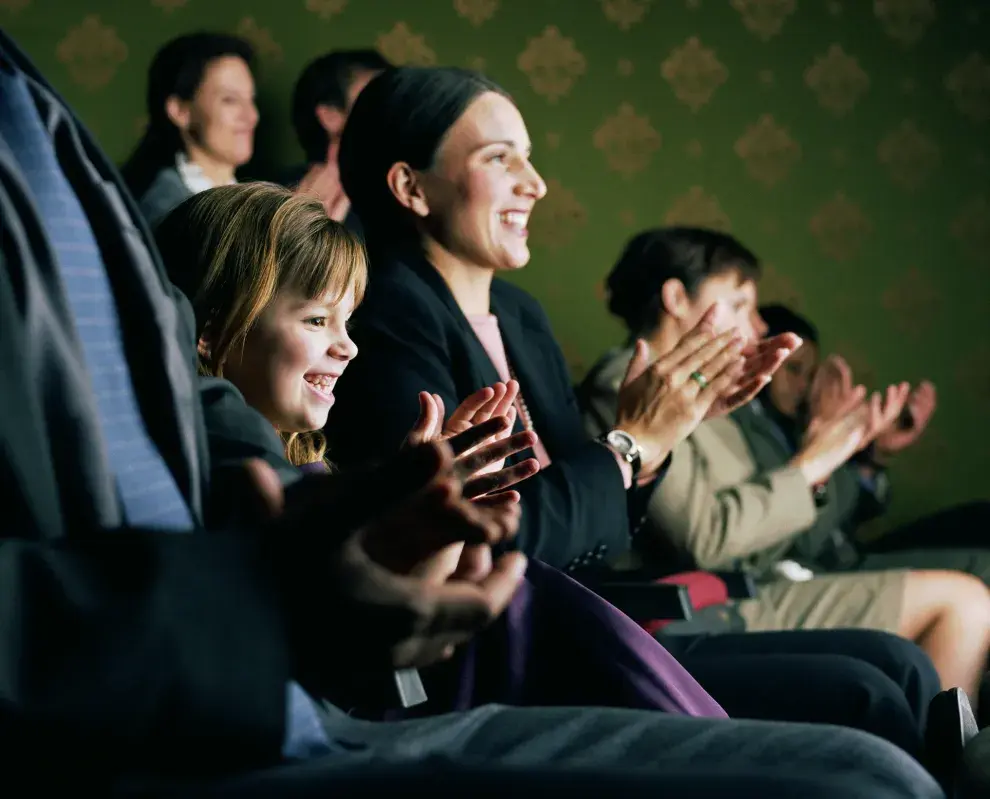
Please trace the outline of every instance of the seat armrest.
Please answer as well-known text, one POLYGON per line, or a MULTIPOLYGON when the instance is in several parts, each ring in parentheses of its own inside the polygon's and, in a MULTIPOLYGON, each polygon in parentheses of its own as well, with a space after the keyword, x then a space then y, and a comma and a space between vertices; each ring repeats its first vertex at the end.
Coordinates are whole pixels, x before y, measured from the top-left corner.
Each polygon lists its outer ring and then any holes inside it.
POLYGON ((687 588, 681 585, 607 580, 589 585, 588 588, 636 621, 642 622, 649 620, 679 621, 692 619, 692 604, 687 588))
POLYGON ((744 570, 735 570, 731 571, 717 571, 711 572, 724 582, 730 599, 737 600, 752 599, 757 597, 758 591, 755 579, 751 572, 744 570))

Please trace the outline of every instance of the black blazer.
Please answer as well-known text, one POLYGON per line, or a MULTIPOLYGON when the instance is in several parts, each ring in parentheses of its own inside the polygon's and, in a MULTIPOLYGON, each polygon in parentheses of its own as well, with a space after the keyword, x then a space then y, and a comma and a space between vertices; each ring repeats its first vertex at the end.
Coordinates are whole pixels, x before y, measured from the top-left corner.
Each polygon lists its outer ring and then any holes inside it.
MULTIPOLYGON (((420 256, 373 263, 368 293, 352 319, 352 335, 360 351, 334 390, 337 398, 327 426, 331 458, 345 466, 362 464, 396 451, 418 416, 418 392, 427 391, 441 395, 448 413, 473 392, 500 380, 487 354, 439 273, 420 256)), ((510 363, 515 371, 535 429, 552 459, 552 466, 520 485, 523 513, 517 545, 523 552, 556 567, 573 570, 627 550, 630 538, 630 513, 627 494, 613 453, 589 439, 584 432, 566 363, 539 302, 517 287, 496 278, 492 287, 491 309, 498 319, 510 363)))
MULTIPOLYGON (((280 610, 253 537, 234 533, 170 535, 147 530, 102 531, 120 521, 113 484, 99 440, 96 411, 56 265, 24 177, 6 142, 0 137, 0 747, 8 769, 57 750, 61 773, 81 777, 83 768, 221 769, 272 762, 279 758, 285 719, 285 693, 291 663, 280 610)), ((118 174, 77 119, 12 42, 0 30, 0 69, 20 68, 54 138, 60 163, 87 213, 101 249, 117 301, 134 384, 144 421, 198 522, 210 515, 211 482, 222 459, 211 465, 195 366, 195 343, 191 310, 166 280, 149 232, 118 174)), ((279 447, 271 430, 259 449, 279 447)), ((218 396, 233 389, 212 384, 218 396)), ((239 459, 232 444, 225 457, 239 459)))

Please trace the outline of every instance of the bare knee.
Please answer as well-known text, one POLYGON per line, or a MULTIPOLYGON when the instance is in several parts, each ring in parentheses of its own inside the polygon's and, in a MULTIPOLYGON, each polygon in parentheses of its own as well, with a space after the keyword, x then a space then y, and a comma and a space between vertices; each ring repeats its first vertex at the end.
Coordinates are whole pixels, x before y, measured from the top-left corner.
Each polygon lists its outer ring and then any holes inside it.
POLYGON ((961 572, 936 570, 911 571, 907 576, 901 634, 916 641, 936 624, 950 622, 962 626, 973 636, 990 636, 990 590, 982 580, 969 574, 961 572))
POLYGON ((953 583, 951 612, 957 616, 974 635, 982 633, 990 637, 990 591, 982 579, 966 573, 953 573, 953 583))

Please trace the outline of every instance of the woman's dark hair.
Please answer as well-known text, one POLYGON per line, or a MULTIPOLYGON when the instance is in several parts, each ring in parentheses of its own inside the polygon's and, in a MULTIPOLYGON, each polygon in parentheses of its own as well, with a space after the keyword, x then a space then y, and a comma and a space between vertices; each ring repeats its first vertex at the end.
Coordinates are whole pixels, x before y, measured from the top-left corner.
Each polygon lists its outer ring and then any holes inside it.
POLYGON ((736 269, 742 280, 757 279, 760 269, 757 257, 732 236, 709 229, 686 227, 653 228, 640 233, 631 239, 607 279, 608 307, 612 314, 622 319, 632 337, 650 333, 657 324, 662 306, 661 289, 668 280, 677 279, 683 284, 689 296, 694 296, 707 278, 736 269))
POLYGON ((399 67, 386 70, 374 78, 360 94, 350 113, 343 132, 338 159, 342 185, 364 229, 369 250, 373 252, 388 247, 409 245, 415 240, 416 230, 411 214, 398 203, 387 185, 386 176, 393 163, 404 162, 414 169, 425 170, 431 167, 444 136, 479 95, 493 92, 509 97, 502 88, 479 73, 456 68, 399 67))
POLYGON ((767 326, 767 336, 771 337, 783 333, 794 333, 807 342, 818 344, 818 331, 812 323, 792 310, 781 304, 772 304, 760 307, 759 312, 767 326))
POLYGON ((334 51, 317 58, 307 65, 296 82, 293 93, 291 119, 300 145, 310 163, 324 162, 329 141, 327 133, 316 116, 317 106, 325 105, 347 113, 347 95, 353 81, 362 72, 378 72, 391 67, 390 63, 374 49, 359 49, 334 51))
POLYGON ((234 36, 205 32, 199 32, 178 37, 165 44, 156 54, 149 68, 146 97, 148 124, 144 135, 121 169, 124 180, 135 198, 140 199, 161 169, 174 165, 175 155, 183 149, 180 132, 167 115, 166 104, 169 97, 174 95, 185 101, 191 100, 200 86, 210 63, 216 59, 230 56, 239 57, 250 66, 253 60, 253 50, 247 42, 234 36))

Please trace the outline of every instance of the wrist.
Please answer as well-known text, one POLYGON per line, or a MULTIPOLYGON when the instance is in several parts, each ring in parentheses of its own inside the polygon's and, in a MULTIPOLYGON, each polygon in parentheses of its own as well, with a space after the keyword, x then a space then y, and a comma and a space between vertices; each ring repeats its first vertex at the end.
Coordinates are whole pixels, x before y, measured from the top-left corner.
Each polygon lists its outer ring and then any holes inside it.
POLYGON ((630 482, 636 481, 643 471, 644 463, 644 451, 637 438, 626 429, 617 427, 597 439, 600 443, 613 452, 623 466, 623 472, 628 471, 630 482))
POLYGON ((817 485, 826 481, 828 476, 821 467, 815 460, 800 453, 790 460, 790 466, 797 469, 803 476, 810 487, 813 488, 817 485))

